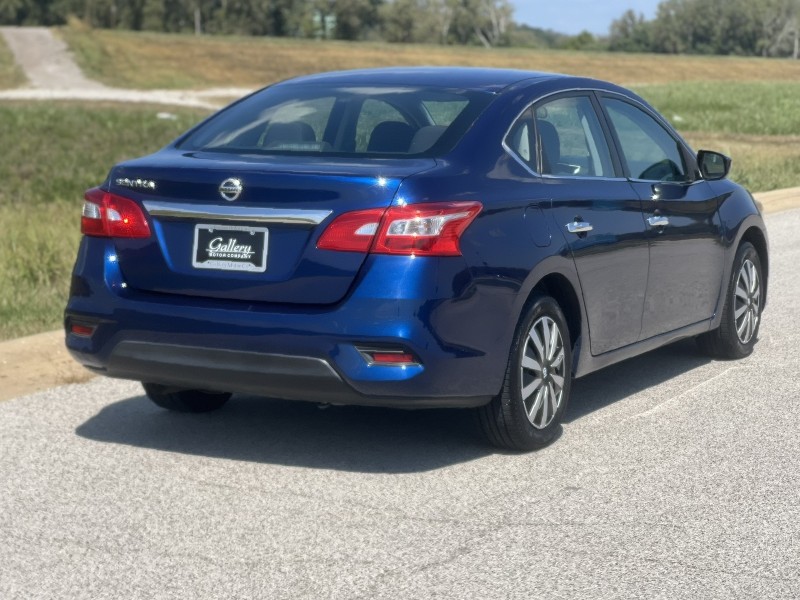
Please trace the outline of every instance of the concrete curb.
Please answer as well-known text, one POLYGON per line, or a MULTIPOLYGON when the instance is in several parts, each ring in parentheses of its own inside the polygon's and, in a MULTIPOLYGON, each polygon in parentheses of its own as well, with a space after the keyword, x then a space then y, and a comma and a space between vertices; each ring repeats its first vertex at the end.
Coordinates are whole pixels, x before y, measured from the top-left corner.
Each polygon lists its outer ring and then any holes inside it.
POLYGON ((756 201, 760 203, 762 207, 762 211, 766 213, 771 213, 800 208, 800 187, 790 188, 757 193, 753 194, 756 201))

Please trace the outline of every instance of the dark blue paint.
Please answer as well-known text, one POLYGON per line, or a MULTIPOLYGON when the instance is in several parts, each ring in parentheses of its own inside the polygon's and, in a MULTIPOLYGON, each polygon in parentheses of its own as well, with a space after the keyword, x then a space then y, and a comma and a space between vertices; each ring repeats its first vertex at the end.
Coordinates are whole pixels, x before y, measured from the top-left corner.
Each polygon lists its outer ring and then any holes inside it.
MULTIPOLYGON (((530 294, 546 276, 572 288, 581 305, 573 323, 576 332, 574 370, 578 376, 686 335, 695 335, 716 326, 736 247, 747 232, 757 231, 766 239, 763 221, 749 194, 730 180, 669 187, 654 201, 652 184, 616 179, 541 178, 522 166, 501 147, 507 129, 526 106, 549 94, 576 89, 620 94, 651 110, 640 98, 614 85, 586 79, 518 71, 425 68, 345 72, 300 78, 300 82, 321 85, 411 84, 482 90, 496 96, 450 153, 435 159, 348 159, 305 157, 248 157, 180 151, 171 146, 155 154, 113 167, 105 187, 131 198, 220 204, 216 188, 225 177, 239 176, 247 183, 239 205, 333 210, 334 214, 404 202, 478 200, 485 207, 461 239, 462 256, 435 258, 368 255, 317 250, 315 244, 324 227, 270 226, 269 270, 263 276, 195 271, 186 250, 191 244, 193 223, 153 220, 154 237, 143 240, 83 239, 75 266, 74 287, 67 308, 67 326, 74 319, 99 325, 91 340, 67 334, 67 347, 82 363, 102 371, 117 343, 130 340, 320 358, 328 362, 353 390, 355 403, 370 397, 463 399, 494 396, 501 388, 514 331, 530 294), (404 347, 417 355, 423 366, 407 368, 368 366, 354 347, 383 344, 404 347), (158 180, 157 195, 115 187, 114 179, 126 176, 158 180), (581 237, 566 232, 565 225, 578 217, 593 223, 594 231, 581 237), (656 212, 669 216, 672 226, 663 232, 651 230, 644 220, 656 212)), ((220 381, 220 389, 235 389, 235 382, 220 381)))

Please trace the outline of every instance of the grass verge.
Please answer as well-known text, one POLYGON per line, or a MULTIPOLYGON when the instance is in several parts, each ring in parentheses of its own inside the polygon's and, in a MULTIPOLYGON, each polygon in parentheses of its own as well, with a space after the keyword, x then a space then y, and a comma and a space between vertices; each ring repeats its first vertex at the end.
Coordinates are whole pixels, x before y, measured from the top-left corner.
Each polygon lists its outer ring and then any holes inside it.
POLYGON ((800 83, 783 81, 779 82, 743 82, 735 84, 724 82, 677 82, 667 85, 636 86, 635 90, 652 104, 677 127, 695 149, 710 149, 722 152, 734 158, 731 178, 754 191, 764 191, 800 186, 800 112, 796 108, 800 90, 800 83))
POLYGON ((632 88, 652 104, 680 130, 713 132, 736 135, 781 136, 800 134, 800 112, 798 102, 800 95, 800 81, 783 81, 701 82, 676 82, 659 85, 637 85, 632 88))
POLYGON ((7 150, 0 164, 0 223, 3 239, 0 249, 0 339, 6 339, 59 327, 67 296, 71 269, 75 258, 79 237, 79 214, 84 190, 103 181, 114 162, 157 150, 203 116, 205 112, 185 109, 171 111, 175 119, 160 119, 156 116, 164 108, 130 105, 90 105, 40 103, 25 105, 0 104, 0 147, 7 150))
POLYGON ((59 31, 75 54, 79 64, 87 75, 111 86, 148 89, 174 89, 225 86, 257 87, 294 76, 323 71, 369 67, 420 65, 456 65, 513 68, 560 72, 599 78, 625 84, 656 84, 679 81, 747 81, 800 80, 800 61, 753 58, 651 55, 533 50, 529 49, 493 49, 421 45, 361 43, 256 37, 202 36, 99 30, 88 31, 78 27, 65 27, 59 31))
POLYGON ((18 87, 25 83, 26 79, 21 70, 16 63, 11 52, 2 36, 0 36, 0 89, 8 89, 18 87))

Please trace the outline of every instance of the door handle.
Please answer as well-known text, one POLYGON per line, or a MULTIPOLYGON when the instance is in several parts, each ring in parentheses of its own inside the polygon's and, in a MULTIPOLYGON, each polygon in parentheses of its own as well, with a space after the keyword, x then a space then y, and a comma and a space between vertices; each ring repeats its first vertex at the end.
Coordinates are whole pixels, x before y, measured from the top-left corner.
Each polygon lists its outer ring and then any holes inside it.
POLYGON ((593 226, 589 222, 581 221, 576 220, 576 221, 567 224, 566 227, 569 232, 575 234, 587 233, 593 230, 593 226))
POLYGON ((669 225, 669 220, 666 216, 655 215, 648 218, 647 221, 650 226, 654 228, 659 227, 665 227, 669 225))

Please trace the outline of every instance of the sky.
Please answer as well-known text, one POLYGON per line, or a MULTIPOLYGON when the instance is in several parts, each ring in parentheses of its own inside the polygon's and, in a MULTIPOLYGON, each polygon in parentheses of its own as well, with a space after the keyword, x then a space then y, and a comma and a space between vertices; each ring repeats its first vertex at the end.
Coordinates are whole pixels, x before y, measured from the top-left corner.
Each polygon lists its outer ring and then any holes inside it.
POLYGON ((549 29, 568 34, 576 34, 586 30, 594 34, 606 35, 612 21, 620 16, 628 9, 643 13, 647 19, 654 17, 657 7, 661 0, 510 0, 515 7, 514 18, 516 22, 544 29, 549 29))

